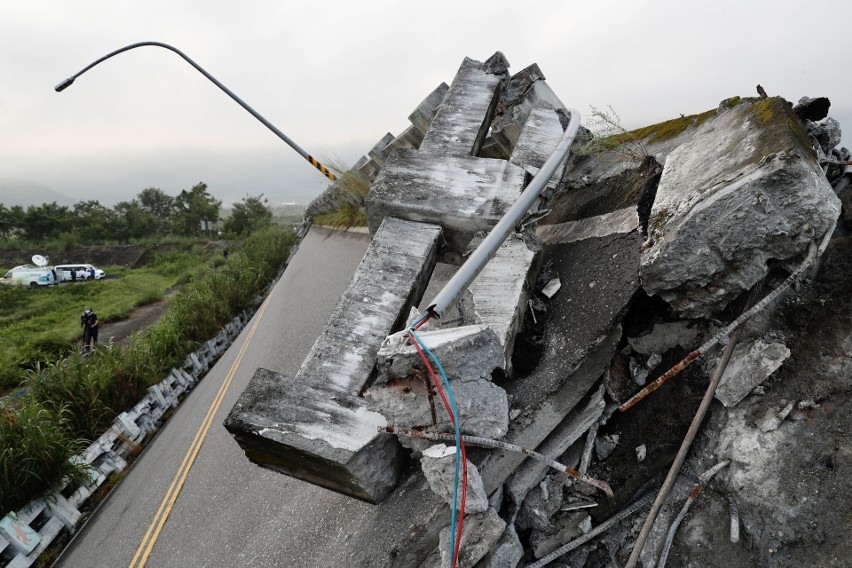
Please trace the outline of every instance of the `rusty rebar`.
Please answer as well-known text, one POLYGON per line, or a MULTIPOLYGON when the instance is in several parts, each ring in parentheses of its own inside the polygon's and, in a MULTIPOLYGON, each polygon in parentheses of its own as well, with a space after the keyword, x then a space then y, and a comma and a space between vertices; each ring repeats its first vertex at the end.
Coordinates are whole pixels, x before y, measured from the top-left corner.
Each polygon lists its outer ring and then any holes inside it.
MULTIPOLYGON (((600 489, 610 498, 615 497, 611 488, 606 482, 593 478, 530 449, 493 439, 473 436, 465 434, 464 439, 466 444, 484 447, 498 448, 525 454, 536 460, 546 464, 555 469, 567 474, 576 479, 600 489)), ((454 440, 453 434, 427 432, 406 428, 399 428, 392 426, 378 427, 379 432, 386 432, 410 437, 435 441, 454 440)))
POLYGON ((682 371, 697 359, 728 338, 751 317, 764 309, 790 287, 805 271, 825 249, 833 231, 833 226, 826 234, 818 248, 815 241, 811 242, 805 259, 787 279, 758 303, 742 314, 730 324, 715 334, 712 338, 697 349, 691 352, 682 360, 619 407, 620 412, 626 411, 682 371))

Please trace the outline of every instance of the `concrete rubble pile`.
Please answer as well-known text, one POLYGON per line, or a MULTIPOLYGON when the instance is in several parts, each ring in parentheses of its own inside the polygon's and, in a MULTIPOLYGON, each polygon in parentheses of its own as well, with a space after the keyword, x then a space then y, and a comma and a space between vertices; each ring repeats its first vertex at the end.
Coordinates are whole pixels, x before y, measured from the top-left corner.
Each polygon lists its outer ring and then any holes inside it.
MULTIPOLYGON (((653 125, 621 138, 624 144, 595 145, 587 132, 529 215, 447 317, 431 320, 416 333, 441 363, 458 404, 462 434, 504 442, 503 449, 468 446, 468 497, 458 566, 485 568, 528 566, 595 530, 642 496, 657 491, 692 421, 722 351, 718 346, 629 409, 618 408, 737 318, 755 287, 759 299, 780 285, 821 241, 827 243, 816 263, 792 289, 744 323, 709 413, 639 557, 639 566, 656 566, 665 546, 669 566, 842 566, 852 554, 846 531, 852 506, 852 454, 845 449, 852 424, 852 311, 847 284, 851 269, 849 151, 839 147, 840 126, 828 116, 828 99, 733 98, 707 112, 653 125), (717 464, 714 475, 666 546, 669 528, 700 476, 717 464), (558 470, 504 445, 532 449, 569 469, 558 470), (613 488, 609 498, 597 482, 613 488)), ((280 394, 289 379, 260 370, 225 423, 254 462, 380 505, 380 516, 351 537, 353 565, 450 567, 450 512, 456 456, 452 441, 388 433, 408 429, 427 434, 453 433, 454 428, 407 329, 425 312, 443 274, 451 273, 499 218, 557 145, 570 115, 535 64, 511 76, 500 52, 483 63, 466 58, 451 86, 441 91, 420 143, 386 153, 367 197, 368 224, 388 248, 388 224, 409 222, 423 236, 416 255, 433 275, 428 288, 419 272, 403 277, 388 256, 365 265, 396 300, 387 315, 370 320, 384 332, 383 340, 337 338, 320 363, 309 359, 298 375, 324 397, 322 404, 280 394), (301 425, 311 444, 281 425, 293 419, 268 407, 279 400, 325 411, 327 400, 346 400, 348 435, 333 416, 324 439, 319 424, 301 425), (398 295, 384 279, 391 272, 407 288, 398 295), (356 426, 360 419, 376 430, 375 438, 356 426), (379 540, 393 544, 379 552, 371 544, 379 540), (387 471, 364 471, 369 461, 387 471)), ((592 568, 625 565, 647 512, 649 507, 553 560, 548 565, 592 568)), ((360 267, 338 310, 347 302, 346 320, 358 322, 380 292, 366 289, 360 267)), ((408 235, 397 230, 392 236, 405 251, 408 235)))

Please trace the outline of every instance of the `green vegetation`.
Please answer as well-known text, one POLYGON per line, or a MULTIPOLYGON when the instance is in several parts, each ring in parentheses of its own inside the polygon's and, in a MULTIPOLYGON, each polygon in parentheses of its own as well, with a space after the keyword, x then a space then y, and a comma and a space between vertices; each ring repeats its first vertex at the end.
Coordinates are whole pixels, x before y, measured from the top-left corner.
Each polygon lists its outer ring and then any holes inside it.
MULTIPOLYGON (((115 346, 99 349, 93 357, 82 357, 79 351, 69 352, 61 337, 55 338, 55 347, 64 354, 44 364, 37 365, 28 372, 28 392, 24 397, 0 402, 0 469, 17 468, 15 476, 0 476, 0 512, 12 510, 54 488, 66 473, 54 474, 80 446, 84 440, 92 440, 109 427, 115 415, 136 403, 148 387, 162 380, 168 369, 178 364, 204 341, 210 338, 243 309, 254 306, 259 295, 284 263, 295 240, 291 231, 268 227, 250 236, 215 269, 196 270, 188 281, 171 300, 165 316, 150 330, 133 335, 126 347, 115 346), (48 423, 56 427, 50 439, 63 441, 32 454, 20 452, 14 448, 38 448, 39 439, 46 430, 22 426, 23 417, 38 417, 29 421, 36 425, 48 423)), ((173 253, 158 259, 159 269, 177 279, 198 264, 173 253)), ((74 324, 79 311, 76 305, 72 311, 74 324)), ((21 298, 11 296, 18 307, 22 305, 21 298)), ((69 288, 85 289, 88 285, 69 288)))
POLYGON ((81 285, 67 285, 35 290, 12 286, 0 286, 0 342, 3 346, 0 356, 0 391, 15 386, 21 382, 27 369, 34 369, 38 362, 50 361, 73 351, 75 341, 81 337, 79 316, 87 305, 94 306, 101 322, 107 322, 122 319, 135 307, 161 300, 167 290, 177 284, 188 281, 211 263, 200 249, 187 252, 172 252, 156 255, 151 265, 134 271, 123 267, 107 267, 108 274, 119 278, 91 282, 81 285))
POLYGON ((716 109, 712 109, 699 114, 684 116, 624 133, 616 136, 614 142, 621 143, 633 140, 645 140, 649 143, 668 140, 673 138, 681 133, 691 126, 696 126, 700 125, 716 114, 716 109))
POLYGON ((367 217, 365 205, 365 201, 371 186, 365 179, 342 163, 335 160, 327 160, 335 174, 337 178, 334 182, 332 191, 337 192, 340 196, 338 209, 330 213, 317 216, 314 220, 317 224, 337 229, 345 229, 367 225, 367 217))

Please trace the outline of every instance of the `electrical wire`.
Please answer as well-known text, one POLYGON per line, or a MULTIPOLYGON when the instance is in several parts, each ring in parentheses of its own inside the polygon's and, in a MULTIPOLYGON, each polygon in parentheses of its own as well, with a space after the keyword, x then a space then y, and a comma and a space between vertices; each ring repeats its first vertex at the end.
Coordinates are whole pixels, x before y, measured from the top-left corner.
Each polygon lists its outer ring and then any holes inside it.
POLYGON ((466 498, 467 474, 467 466, 466 453, 460 429, 460 421, 454 396, 444 369, 437 358, 419 337, 414 330, 428 320, 433 312, 429 312, 408 330, 409 336, 432 379, 454 426, 456 446, 453 502, 450 527, 456 527, 451 532, 450 547, 451 551, 452 567, 455 568, 458 558, 458 554, 463 527, 466 498), (449 399, 445 396, 434 370, 426 354, 432 359, 441 374, 449 399), (460 462, 463 470, 462 479, 462 493, 461 506, 458 508, 458 489, 460 462), (456 524, 457 511, 460 513, 456 524))

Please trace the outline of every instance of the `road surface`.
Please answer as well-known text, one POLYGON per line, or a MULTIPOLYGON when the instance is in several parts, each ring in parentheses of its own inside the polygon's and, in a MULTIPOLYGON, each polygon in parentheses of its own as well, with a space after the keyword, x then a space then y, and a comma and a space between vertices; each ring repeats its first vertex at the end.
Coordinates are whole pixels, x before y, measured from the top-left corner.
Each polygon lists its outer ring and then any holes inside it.
POLYGON ((378 508, 253 465, 221 424, 258 366, 293 375, 297 371, 349 281, 369 242, 366 234, 330 234, 320 229, 312 229, 266 301, 266 311, 258 313, 245 330, 185 401, 121 483, 63 555, 59 565, 66 568, 139 566, 188 568, 221 566, 286 567, 349 566, 346 540, 362 525, 375 517, 378 508), (239 363, 167 520, 148 551, 137 552, 207 414, 235 363, 239 363), (244 343, 257 322, 250 343, 244 343))

